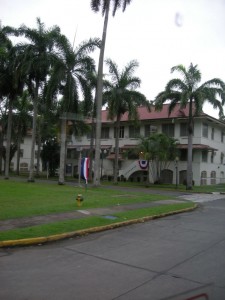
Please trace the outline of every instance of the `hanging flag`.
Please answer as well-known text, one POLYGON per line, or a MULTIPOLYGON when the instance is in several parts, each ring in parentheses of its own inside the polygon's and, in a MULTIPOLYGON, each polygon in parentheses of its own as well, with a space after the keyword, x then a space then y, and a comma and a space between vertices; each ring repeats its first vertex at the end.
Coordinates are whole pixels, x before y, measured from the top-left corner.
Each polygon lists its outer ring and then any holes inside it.
POLYGON ((85 180, 87 185, 88 178, 89 164, 89 158, 85 157, 87 158, 82 158, 81 163, 81 178, 85 180))
POLYGON ((148 161, 146 160, 139 160, 139 165, 141 169, 146 169, 148 166, 148 161))

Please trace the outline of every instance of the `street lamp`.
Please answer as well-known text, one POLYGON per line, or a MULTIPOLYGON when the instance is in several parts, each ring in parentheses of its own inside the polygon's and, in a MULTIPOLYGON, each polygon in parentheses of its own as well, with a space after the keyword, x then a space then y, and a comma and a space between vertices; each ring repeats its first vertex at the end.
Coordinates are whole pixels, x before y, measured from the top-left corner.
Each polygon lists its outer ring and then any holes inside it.
POLYGON ((175 169, 176 183, 176 190, 178 187, 178 164, 179 158, 177 155, 175 158, 174 164, 175 162, 175 169))

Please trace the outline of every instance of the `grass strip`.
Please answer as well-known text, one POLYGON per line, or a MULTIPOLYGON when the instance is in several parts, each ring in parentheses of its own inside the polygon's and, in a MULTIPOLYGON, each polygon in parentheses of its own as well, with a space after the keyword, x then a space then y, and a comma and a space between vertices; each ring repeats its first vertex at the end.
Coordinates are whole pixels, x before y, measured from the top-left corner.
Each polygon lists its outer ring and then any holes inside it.
POLYGON ((146 208, 113 214, 112 216, 116 216, 116 219, 109 219, 102 216, 93 216, 85 218, 79 219, 69 220, 57 222, 49 224, 34 226, 21 229, 12 230, 0 232, 0 241, 15 240, 40 237, 45 237, 58 234, 62 234, 68 232, 72 232, 90 228, 104 226, 131 220, 136 219, 164 214, 175 211, 182 210, 195 207, 195 203, 177 203, 179 204, 164 205, 156 207, 146 208))
POLYGON ((56 184, 42 183, 32 183, 0 180, 0 220, 4 220, 50 214, 64 212, 69 212, 81 208, 77 206, 76 198, 78 194, 82 194, 84 198, 82 208, 86 209, 102 207, 110 207, 118 204, 122 205, 127 204, 169 199, 168 196, 146 193, 141 193, 133 190, 129 191, 121 191, 105 188, 88 188, 86 191, 84 187, 78 187, 66 185, 62 186, 56 184))

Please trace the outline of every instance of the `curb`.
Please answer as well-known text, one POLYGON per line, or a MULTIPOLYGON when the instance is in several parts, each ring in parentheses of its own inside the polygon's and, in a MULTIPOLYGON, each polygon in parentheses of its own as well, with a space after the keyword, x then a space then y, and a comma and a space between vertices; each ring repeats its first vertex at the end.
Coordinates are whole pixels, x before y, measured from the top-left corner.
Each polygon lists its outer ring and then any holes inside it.
POLYGON ((121 227, 139 223, 143 223, 148 221, 181 213, 189 212, 192 211, 198 207, 198 204, 196 204, 191 208, 187 208, 157 215, 149 216, 137 219, 134 219, 126 221, 115 223, 108 225, 79 230, 66 233, 58 234, 45 237, 29 238, 25 239, 13 240, 0 241, 0 248, 10 247, 21 246, 28 246, 32 245, 45 244, 45 243, 57 241, 69 238, 76 237, 84 236, 90 234, 113 229, 121 227))

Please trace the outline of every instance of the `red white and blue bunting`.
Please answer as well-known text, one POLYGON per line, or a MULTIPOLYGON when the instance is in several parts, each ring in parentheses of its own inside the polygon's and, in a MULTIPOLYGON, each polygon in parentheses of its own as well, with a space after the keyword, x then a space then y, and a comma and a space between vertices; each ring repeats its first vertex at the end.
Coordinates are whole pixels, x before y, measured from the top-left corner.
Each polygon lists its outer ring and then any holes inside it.
POLYGON ((148 161, 146 160, 139 160, 139 165, 141 169, 147 169, 148 165, 148 161))
POLYGON ((87 158, 82 158, 81 163, 81 178, 85 180, 87 185, 88 178, 89 164, 89 158, 85 157, 87 158))

